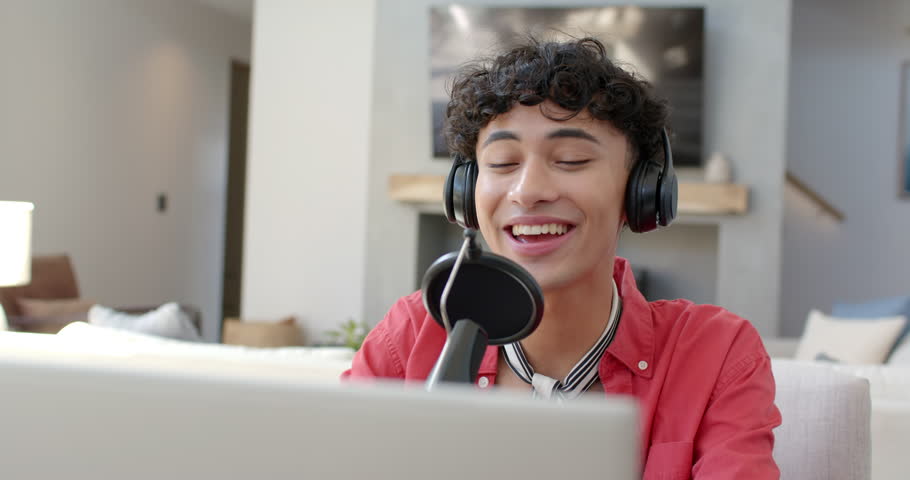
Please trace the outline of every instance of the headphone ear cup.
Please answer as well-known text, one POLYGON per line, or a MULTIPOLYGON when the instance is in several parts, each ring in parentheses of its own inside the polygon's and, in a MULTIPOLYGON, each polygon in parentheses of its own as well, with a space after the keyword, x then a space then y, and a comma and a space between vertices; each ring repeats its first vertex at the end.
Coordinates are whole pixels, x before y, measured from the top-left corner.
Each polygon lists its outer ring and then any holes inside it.
POLYGON ((451 223, 457 223, 454 208, 454 183, 456 179, 456 171, 463 165, 456 159, 453 163, 444 185, 443 202, 444 213, 447 219, 451 223))
POLYGON ((660 214, 658 219, 660 226, 669 226, 676 217, 677 213, 678 185, 678 181, 674 171, 671 169, 665 177, 661 179, 660 190, 660 214))
POLYGON ((475 198, 475 191, 478 172, 477 163, 472 161, 464 165, 465 169, 464 190, 464 227, 479 230, 479 223, 477 217, 475 198))
POLYGON ((476 183, 477 173, 476 163, 472 161, 454 163, 444 186, 444 211, 449 222, 457 224, 464 228, 479 229, 474 201, 474 188, 476 183))
POLYGON ((661 133, 663 161, 659 162, 654 158, 642 159, 638 160, 630 173, 626 191, 626 214, 629 227, 633 232, 643 233, 655 230, 659 226, 668 226, 675 219, 677 211, 678 187, 678 181, 673 167, 672 154, 669 137, 665 129, 661 129, 661 133))
POLYGON ((661 171, 660 166, 649 160, 642 159, 637 162, 630 175, 626 191, 626 203, 625 207, 628 224, 631 230, 636 233, 643 233, 651 231, 657 228, 658 218, 658 186, 661 171))
POLYGON ((678 195, 678 180, 674 170, 672 150, 666 129, 662 129, 661 135, 663 147, 663 169, 660 176, 659 183, 659 214, 658 221, 661 226, 669 226, 676 217, 677 213, 678 195))

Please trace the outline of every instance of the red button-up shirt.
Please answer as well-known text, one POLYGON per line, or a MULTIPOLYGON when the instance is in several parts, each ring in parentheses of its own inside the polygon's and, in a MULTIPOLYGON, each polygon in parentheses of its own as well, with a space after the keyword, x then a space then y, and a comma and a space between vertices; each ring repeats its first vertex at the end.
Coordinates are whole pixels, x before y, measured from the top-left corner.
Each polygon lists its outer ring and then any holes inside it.
MULTIPOLYGON (((779 471, 772 457, 773 429, 781 423, 781 416, 774 403, 775 386, 769 357, 757 332, 749 322, 719 307, 695 304, 684 300, 647 302, 637 288, 628 261, 617 257, 613 274, 624 306, 616 335, 599 364, 599 375, 606 395, 622 394, 635 396, 640 406, 644 462, 643 471, 645 480, 710 479, 779 479, 779 471)), ((371 331, 343 378, 382 377, 421 381, 427 378, 441 351, 446 339, 445 332, 423 307, 420 291, 399 300, 380 323, 371 331)), ((478 382, 483 386, 495 383, 499 358, 498 347, 492 346, 487 349, 479 370, 478 382)))

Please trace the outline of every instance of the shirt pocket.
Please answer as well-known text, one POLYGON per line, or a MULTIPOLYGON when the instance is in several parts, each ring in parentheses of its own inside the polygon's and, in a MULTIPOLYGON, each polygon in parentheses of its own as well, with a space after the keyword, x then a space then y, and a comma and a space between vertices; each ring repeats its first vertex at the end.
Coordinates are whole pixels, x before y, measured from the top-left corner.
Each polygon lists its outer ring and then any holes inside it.
POLYGON ((690 480, 693 464, 693 442, 667 442, 652 445, 649 450, 644 470, 643 480, 690 480))

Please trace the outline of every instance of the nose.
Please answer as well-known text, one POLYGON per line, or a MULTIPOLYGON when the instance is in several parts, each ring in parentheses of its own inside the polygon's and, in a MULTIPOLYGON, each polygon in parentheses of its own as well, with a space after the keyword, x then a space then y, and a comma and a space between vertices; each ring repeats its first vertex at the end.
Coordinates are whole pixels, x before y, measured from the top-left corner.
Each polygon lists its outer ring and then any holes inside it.
POLYGON ((555 180, 546 162, 529 159, 529 161, 523 162, 520 170, 508 193, 508 200, 524 208, 529 209, 541 203, 553 202, 558 199, 559 195, 555 180))

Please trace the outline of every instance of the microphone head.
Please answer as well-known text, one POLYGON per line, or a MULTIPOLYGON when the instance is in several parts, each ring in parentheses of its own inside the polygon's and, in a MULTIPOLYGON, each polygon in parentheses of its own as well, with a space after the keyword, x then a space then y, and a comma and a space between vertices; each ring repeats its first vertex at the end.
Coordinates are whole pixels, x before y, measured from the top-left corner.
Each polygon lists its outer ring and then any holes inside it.
MULTIPOLYGON (((473 258, 464 257, 455 278, 447 300, 448 319, 453 324, 462 319, 470 319, 482 327, 489 335, 489 344, 496 345, 511 343, 527 337, 539 326, 544 310, 543 291, 531 274, 516 263, 504 257, 486 252, 481 252, 473 258)), ((456 251, 438 258, 425 273, 421 286, 424 305, 427 310, 440 325, 444 326, 441 314, 441 296, 458 255, 456 251)))

